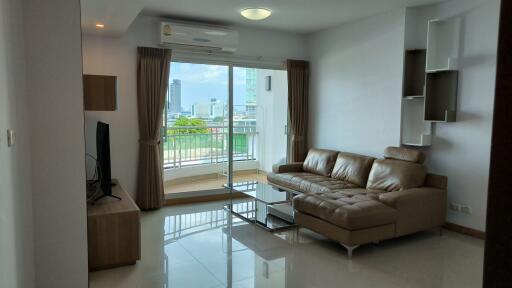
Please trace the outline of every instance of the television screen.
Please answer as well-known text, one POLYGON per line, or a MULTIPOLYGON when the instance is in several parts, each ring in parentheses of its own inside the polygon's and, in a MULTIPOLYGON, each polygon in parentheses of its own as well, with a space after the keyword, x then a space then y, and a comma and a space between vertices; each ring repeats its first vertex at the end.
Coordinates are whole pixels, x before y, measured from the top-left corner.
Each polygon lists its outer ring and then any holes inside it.
POLYGON ((109 131, 109 125, 102 122, 97 122, 96 139, 96 146, 97 152, 98 170, 100 187, 104 195, 112 195, 111 176, 110 146, 109 131))

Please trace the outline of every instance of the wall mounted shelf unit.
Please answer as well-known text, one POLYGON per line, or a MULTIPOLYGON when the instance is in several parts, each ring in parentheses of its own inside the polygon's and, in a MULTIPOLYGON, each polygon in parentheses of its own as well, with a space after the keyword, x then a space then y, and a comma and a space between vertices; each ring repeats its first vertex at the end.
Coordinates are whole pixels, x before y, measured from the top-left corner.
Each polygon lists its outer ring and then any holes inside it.
POLYGON ((401 141, 403 145, 414 146, 431 146, 432 123, 424 121, 425 102, 425 98, 404 98, 402 100, 402 139, 401 141))
POLYGON ((426 53, 426 49, 416 49, 414 50, 406 50, 405 54, 404 73, 404 97, 424 97, 425 77, 426 53))
POLYGON ((422 147, 432 145, 432 124, 439 122, 452 122, 456 121, 458 74, 461 24, 462 20, 458 16, 442 19, 433 19, 429 20, 428 16, 424 16, 413 8, 407 8, 406 13, 404 71, 403 81, 401 139, 402 145, 422 147))
POLYGON ((427 146, 431 145, 431 123, 424 121, 425 103, 425 83, 426 75, 425 71, 426 63, 426 49, 405 50, 404 69, 404 76, 402 106, 402 129, 401 144, 411 146, 427 146))
POLYGON ((426 84, 425 109, 425 121, 440 122, 456 122, 456 113, 458 82, 458 71, 438 71, 440 72, 427 73, 426 84))
POLYGON ((433 72, 451 70, 457 70, 458 65, 460 37, 461 21, 460 17, 455 17, 442 20, 436 19, 428 21, 427 43, 426 72, 433 72))

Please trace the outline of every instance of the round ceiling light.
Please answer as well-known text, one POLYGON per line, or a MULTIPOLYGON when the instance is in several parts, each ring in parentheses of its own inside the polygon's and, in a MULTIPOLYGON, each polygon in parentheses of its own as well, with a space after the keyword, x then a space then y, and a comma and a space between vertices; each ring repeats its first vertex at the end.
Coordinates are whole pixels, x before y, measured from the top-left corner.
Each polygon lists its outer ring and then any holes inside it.
POLYGON ((250 20, 262 20, 268 18, 272 13, 272 11, 266 8, 246 8, 241 10, 241 15, 246 18, 250 20))

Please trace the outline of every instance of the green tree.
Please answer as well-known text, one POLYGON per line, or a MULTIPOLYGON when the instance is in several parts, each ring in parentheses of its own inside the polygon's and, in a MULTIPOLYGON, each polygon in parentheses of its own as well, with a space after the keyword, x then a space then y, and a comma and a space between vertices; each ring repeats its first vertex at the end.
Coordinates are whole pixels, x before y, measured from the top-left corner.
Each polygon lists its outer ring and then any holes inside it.
POLYGON ((224 122, 224 117, 220 116, 218 116, 214 118, 213 121, 213 122, 220 123, 224 122))
POLYGON ((208 133, 208 129, 206 124, 204 120, 196 118, 188 118, 181 115, 175 122, 171 129, 169 128, 168 134, 204 134, 208 133), (178 129, 181 127, 186 127, 188 128, 178 129))

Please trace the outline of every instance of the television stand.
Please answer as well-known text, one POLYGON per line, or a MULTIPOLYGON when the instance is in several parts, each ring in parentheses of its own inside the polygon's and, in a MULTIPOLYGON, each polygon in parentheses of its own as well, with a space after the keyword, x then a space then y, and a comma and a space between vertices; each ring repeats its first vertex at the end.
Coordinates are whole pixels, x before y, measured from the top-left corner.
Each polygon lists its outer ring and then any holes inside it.
POLYGON ((112 194, 113 195, 111 195, 104 194, 100 196, 91 201, 91 205, 93 205, 99 200, 106 197, 110 197, 120 200, 122 200, 122 198, 112 194))
POLYGON ((113 195, 105 195, 103 200, 94 205, 87 203, 87 222, 88 244, 88 260, 89 270, 93 271, 134 264, 141 258, 140 225, 140 210, 130 196, 123 188, 116 179, 112 180, 117 184, 112 190, 113 195))

